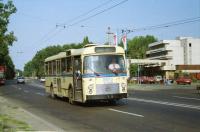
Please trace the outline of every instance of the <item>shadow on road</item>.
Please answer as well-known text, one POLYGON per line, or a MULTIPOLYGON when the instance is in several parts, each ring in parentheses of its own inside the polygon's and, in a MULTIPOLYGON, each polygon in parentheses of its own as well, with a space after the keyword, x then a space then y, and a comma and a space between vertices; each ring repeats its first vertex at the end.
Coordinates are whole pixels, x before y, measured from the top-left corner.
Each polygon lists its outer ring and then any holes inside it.
MULTIPOLYGON (((128 101, 125 99, 120 99, 122 100, 114 101, 110 100, 110 101, 105 100, 101 100, 87 101, 86 103, 74 102, 73 106, 74 105, 76 106, 87 107, 103 107, 118 106, 122 106, 127 105, 128 101)), ((61 101, 68 102, 69 102, 68 98, 55 97, 54 99, 61 101)), ((48 98, 51 98, 49 95, 48 98)))

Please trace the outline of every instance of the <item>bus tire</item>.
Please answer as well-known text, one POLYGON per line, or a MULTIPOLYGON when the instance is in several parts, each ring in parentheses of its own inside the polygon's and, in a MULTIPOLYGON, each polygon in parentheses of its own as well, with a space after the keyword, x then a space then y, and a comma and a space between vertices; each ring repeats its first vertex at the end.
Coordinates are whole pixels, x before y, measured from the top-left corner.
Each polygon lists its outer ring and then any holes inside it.
POLYGON ((73 91, 71 87, 68 92, 68 97, 69 103, 73 105, 74 104, 73 97, 73 91))

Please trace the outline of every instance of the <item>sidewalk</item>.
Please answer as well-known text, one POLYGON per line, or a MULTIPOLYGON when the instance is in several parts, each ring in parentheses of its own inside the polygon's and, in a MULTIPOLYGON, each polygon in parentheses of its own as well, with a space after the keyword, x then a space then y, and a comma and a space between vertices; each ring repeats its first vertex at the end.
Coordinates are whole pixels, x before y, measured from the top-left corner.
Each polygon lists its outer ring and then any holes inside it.
POLYGON ((6 132, 25 131, 62 131, 60 132, 64 131, 50 123, 33 114, 29 112, 24 109, 17 106, 13 103, 9 101, 5 98, 1 96, 0 97, 0 131, 6 132))
POLYGON ((196 84, 188 85, 180 85, 172 84, 168 85, 158 84, 133 84, 129 83, 128 86, 128 90, 137 90, 148 91, 159 90, 174 89, 196 89, 196 84))

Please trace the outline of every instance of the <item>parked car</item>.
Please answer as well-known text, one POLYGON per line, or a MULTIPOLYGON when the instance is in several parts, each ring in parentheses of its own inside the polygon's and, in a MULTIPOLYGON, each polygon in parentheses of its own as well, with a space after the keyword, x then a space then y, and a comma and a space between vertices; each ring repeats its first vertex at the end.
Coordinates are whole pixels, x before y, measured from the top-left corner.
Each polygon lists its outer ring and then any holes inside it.
POLYGON ((0 78, 0 85, 4 85, 5 83, 5 78, 0 78))
POLYGON ((45 82, 45 77, 41 77, 40 80, 41 83, 45 82))
POLYGON ((164 80, 163 79, 162 76, 159 75, 154 77, 155 78, 155 82, 160 83, 164 80))
POLYGON ((153 77, 147 77, 147 80, 149 84, 152 84, 156 82, 155 78, 153 77))
POLYGON ((178 84, 191 84, 192 82, 192 80, 190 78, 186 77, 181 77, 177 79, 176 82, 178 84))
POLYGON ((138 78, 140 83, 142 84, 146 84, 149 83, 148 77, 146 76, 142 76, 138 78))
POLYGON ((23 83, 24 85, 25 81, 25 78, 23 77, 17 77, 17 83, 23 83))

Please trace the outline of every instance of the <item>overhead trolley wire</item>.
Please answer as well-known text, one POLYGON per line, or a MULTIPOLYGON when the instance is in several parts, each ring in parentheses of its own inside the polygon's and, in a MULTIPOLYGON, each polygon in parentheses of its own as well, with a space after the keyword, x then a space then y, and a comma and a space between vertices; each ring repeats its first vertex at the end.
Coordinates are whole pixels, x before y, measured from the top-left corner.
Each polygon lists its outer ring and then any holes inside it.
POLYGON ((103 13, 116 7, 128 1, 129 0, 124 0, 118 3, 103 10, 97 13, 82 19, 69 25, 66 25, 66 27, 68 27, 73 26, 77 24, 88 20, 98 15, 103 13))
POLYGON ((150 30, 162 28, 166 28, 170 27, 184 24, 191 23, 195 22, 200 21, 200 17, 193 17, 195 18, 191 18, 175 21, 166 23, 153 26, 149 26, 141 28, 137 28, 130 30, 122 30, 125 31, 127 32, 127 34, 130 33, 140 31, 150 30))
POLYGON ((81 18, 81 17, 85 16, 89 14, 97 9, 98 9, 108 4, 113 1, 115 0, 109 0, 105 2, 89 10, 88 11, 81 14, 71 19, 66 22, 65 22, 62 24, 59 25, 66 25, 66 23, 69 23, 81 18))

